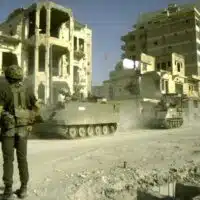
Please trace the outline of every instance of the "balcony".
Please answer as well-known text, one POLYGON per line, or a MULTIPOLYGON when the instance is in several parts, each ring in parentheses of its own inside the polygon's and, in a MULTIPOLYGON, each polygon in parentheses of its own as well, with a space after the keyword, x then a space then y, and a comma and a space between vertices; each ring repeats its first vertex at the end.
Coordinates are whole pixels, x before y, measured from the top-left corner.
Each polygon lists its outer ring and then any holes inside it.
MULTIPOLYGON (((58 38, 50 37, 49 40, 52 45, 60 46, 66 48, 70 49, 70 41, 68 41, 58 38)), ((44 36, 40 35, 41 36, 40 40, 43 40, 43 42, 46 37, 43 35, 44 36)))
POLYGON ((127 33, 129 34, 122 36, 121 35, 121 39, 120 37, 121 41, 125 41, 124 42, 135 40, 135 35, 133 31, 129 32, 127 33))
POLYGON ((76 50, 75 52, 74 50, 74 57, 76 60, 80 60, 85 57, 85 56, 84 52, 80 50, 76 50))
POLYGON ((126 49, 126 45, 122 45, 121 48, 121 50, 125 51, 126 49))

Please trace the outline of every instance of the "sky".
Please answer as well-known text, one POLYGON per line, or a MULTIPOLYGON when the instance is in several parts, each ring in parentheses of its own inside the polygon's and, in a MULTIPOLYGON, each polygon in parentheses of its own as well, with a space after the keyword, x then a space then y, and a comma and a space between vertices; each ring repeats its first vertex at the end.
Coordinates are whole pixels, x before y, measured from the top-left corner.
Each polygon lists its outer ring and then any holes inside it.
MULTIPOLYGON (((75 18, 82 23, 87 24, 91 28, 93 32, 93 36, 92 40, 93 44, 92 51, 93 56, 92 61, 93 75, 92 79, 93 81, 93 85, 99 85, 105 80, 109 79, 109 72, 115 68, 115 64, 120 60, 121 52, 122 54, 121 48, 122 42, 120 39, 121 36, 132 30, 132 26, 135 24, 140 13, 151 12, 159 9, 164 8, 170 3, 175 3, 180 4, 197 2, 194 0, 54 0, 54 2, 60 4, 64 6, 72 9, 75 18)), ((0 0, 0 21, 3 21, 8 15, 13 10, 20 7, 26 6, 37 1, 31 0, 0 0)))

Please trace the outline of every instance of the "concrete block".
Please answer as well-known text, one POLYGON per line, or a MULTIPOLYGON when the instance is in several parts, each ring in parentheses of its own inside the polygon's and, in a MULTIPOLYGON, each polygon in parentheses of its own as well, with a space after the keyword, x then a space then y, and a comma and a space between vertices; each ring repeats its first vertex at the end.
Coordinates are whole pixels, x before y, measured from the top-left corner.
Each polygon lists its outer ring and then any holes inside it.
POLYGON ((137 200, 172 200, 173 198, 162 195, 158 192, 152 191, 146 191, 148 192, 138 190, 137 193, 137 200))
POLYGON ((198 195, 200 195, 200 185, 196 185, 188 183, 176 183, 175 193, 175 197, 180 200, 191 200, 198 195))

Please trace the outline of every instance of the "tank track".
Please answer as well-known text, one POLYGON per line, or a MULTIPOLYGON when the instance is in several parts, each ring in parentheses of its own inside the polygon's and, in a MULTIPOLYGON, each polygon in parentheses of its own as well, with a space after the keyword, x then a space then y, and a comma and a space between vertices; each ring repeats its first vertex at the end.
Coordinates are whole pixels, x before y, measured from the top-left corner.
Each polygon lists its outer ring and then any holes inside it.
POLYGON ((156 128, 157 129, 164 129, 162 128, 167 129, 180 128, 183 124, 183 119, 181 118, 172 118, 174 119, 170 119, 160 120, 162 121, 158 120, 159 121, 155 120, 154 122, 154 119, 151 123, 150 122, 148 127, 150 127, 152 129, 156 128))
POLYGON ((84 138, 98 136, 103 136, 110 135, 115 133, 117 129, 117 123, 112 123, 108 124, 104 124, 80 125, 71 125, 66 127, 66 131, 64 137, 67 139, 73 139, 84 138))
POLYGON ((164 128, 168 129, 177 128, 181 127, 183 124, 183 119, 179 118, 175 119, 169 119, 165 120, 164 124, 164 128))

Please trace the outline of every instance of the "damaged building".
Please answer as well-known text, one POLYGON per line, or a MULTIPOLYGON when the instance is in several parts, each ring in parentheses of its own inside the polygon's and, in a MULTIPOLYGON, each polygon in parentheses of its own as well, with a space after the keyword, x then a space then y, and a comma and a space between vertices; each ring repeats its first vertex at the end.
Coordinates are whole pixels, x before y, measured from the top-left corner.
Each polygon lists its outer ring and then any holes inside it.
POLYGON ((23 67, 25 77, 27 78, 28 82, 33 84, 35 93, 37 97, 45 102, 56 102, 58 92, 61 87, 69 88, 72 94, 77 90, 84 98, 91 92, 92 52, 92 31, 87 26, 80 23, 74 19, 71 9, 66 8, 60 5, 47 1, 36 3, 25 9, 22 8, 14 10, 0 26, 0 50, 1 76, 6 67, 12 64, 17 64, 23 67))
MULTIPOLYGON (((184 56, 180 54, 173 52, 160 56, 154 57, 147 54, 141 53, 140 55, 139 66, 140 72, 145 81, 143 81, 144 85, 140 87, 146 90, 143 93, 140 88, 141 96, 148 96, 148 98, 156 98, 156 94, 153 93, 153 91, 158 92, 158 97, 161 94, 174 94, 172 93, 184 94, 193 101, 194 105, 198 105, 197 101, 200 101, 198 86, 200 81, 200 77, 196 75, 192 75, 188 76, 185 72, 186 71, 185 60, 184 56), (156 79, 157 79, 156 85, 150 81, 156 79)), ((117 68, 109 73, 109 80, 104 81, 102 86, 98 86, 98 93, 107 98, 111 100, 122 100, 133 99, 138 94, 137 87, 137 75, 136 71, 132 69, 127 69, 117 68), (130 93, 128 86, 136 88, 130 93)), ((92 91, 96 91, 94 86, 92 91)))

